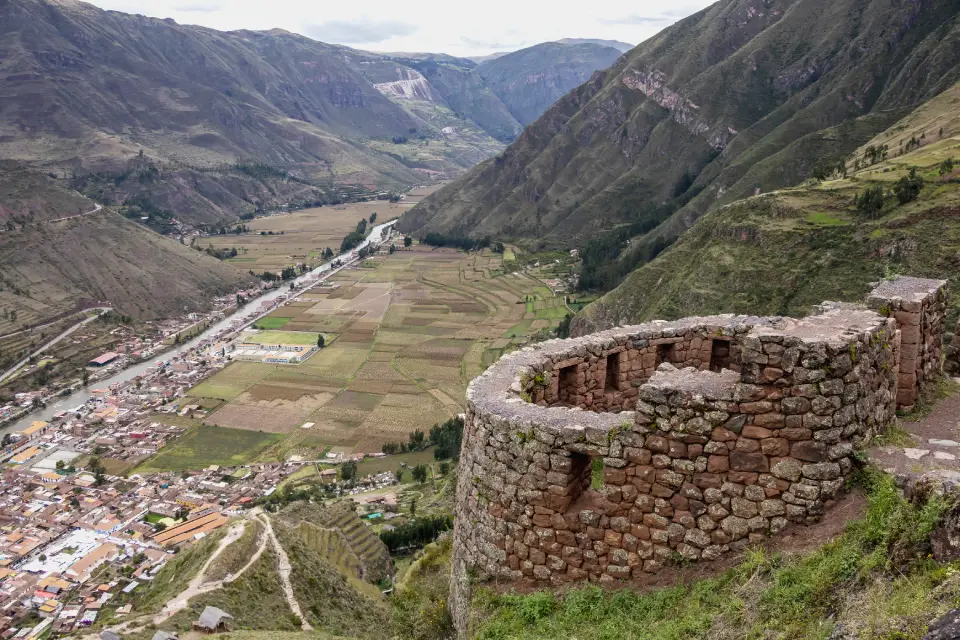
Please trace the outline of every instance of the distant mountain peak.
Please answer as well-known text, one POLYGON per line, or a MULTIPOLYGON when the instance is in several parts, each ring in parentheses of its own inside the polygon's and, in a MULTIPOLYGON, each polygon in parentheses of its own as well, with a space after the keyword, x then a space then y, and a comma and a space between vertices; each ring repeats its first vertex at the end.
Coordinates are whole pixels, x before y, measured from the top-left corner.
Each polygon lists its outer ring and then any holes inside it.
POLYGON ((633 49, 635 45, 620 41, 603 39, 577 38, 566 38, 555 41, 556 43, 573 45, 582 44, 594 44, 618 49, 622 53, 633 49))

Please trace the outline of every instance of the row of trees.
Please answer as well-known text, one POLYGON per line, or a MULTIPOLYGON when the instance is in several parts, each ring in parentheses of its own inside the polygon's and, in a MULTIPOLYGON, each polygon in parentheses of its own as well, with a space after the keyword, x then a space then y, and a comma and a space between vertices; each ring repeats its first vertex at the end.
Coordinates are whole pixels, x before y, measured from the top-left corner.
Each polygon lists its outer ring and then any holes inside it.
POLYGON ((955 166, 955 162, 953 158, 948 158, 942 162, 939 168, 938 172, 941 177, 944 177, 953 173, 955 166))
POLYGON ((218 249, 213 247, 212 245, 208 245, 208 247, 204 249, 204 252, 211 256, 220 260, 226 260, 238 256, 238 250, 234 247, 229 249, 225 248, 218 249))
POLYGON ((225 235, 230 234, 239 235, 250 231, 250 228, 244 224, 238 224, 231 229, 227 229, 223 224, 219 224, 212 232, 212 235, 225 235))
POLYGON ((300 274, 307 270, 307 265, 303 264, 299 264, 296 266, 289 266, 282 269, 279 275, 271 271, 265 271, 261 273, 256 273, 251 270, 248 272, 253 276, 257 277, 266 282, 288 281, 294 279, 300 274))
MULTIPOLYGON (((478 250, 490 247, 492 243, 489 236, 479 239, 474 239, 467 236, 457 235, 446 235, 434 232, 430 232, 421 238, 422 243, 435 247, 451 247, 460 249, 466 251, 478 250)), ((502 243, 499 243, 501 252, 503 251, 502 243)))
POLYGON ((822 182, 834 176, 847 177, 848 172, 845 161, 841 160, 835 163, 831 163, 820 160, 814 166, 811 172, 811 178, 822 182))
POLYGON ((420 548, 433 541, 442 533, 451 529, 453 525, 453 518, 448 515, 434 516, 414 519, 390 531, 385 531, 380 534, 381 539, 391 553, 399 551, 420 548))
POLYGON ((341 465, 340 470, 340 476, 343 481, 349 481, 355 479, 357 474, 357 463, 354 461, 349 461, 341 465))
POLYGON ((382 448, 382 453, 391 454, 421 451, 431 445, 436 445, 434 452, 434 458, 439 460, 448 459, 458 460, 460 451, 464 424, 462 419, 456 417, 450 419, 443 423, 434 424, 429 431, 429 437, 421 430, 416 430, 408 435, 408 442, 401 442, 385 443, 382 448))
POLYGON ((354 231, 345 236, 341 243, 340 252, 343 253, 349 251, 362 243, 365 239, 365 233, 358 231, 354 231))

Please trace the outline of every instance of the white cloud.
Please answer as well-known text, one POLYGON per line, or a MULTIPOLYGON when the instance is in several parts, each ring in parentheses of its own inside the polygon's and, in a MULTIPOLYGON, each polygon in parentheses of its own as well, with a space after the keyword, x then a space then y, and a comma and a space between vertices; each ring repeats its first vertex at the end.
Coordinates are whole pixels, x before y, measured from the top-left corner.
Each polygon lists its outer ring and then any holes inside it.
POLYGON ((353 45, 357 44, 369 44, 380 43, 395 37, 408 36, 417 32, 419 28, 415 25, 392 20, 382 21, 377 21, 366 18, 355 20, 333 20, 314 25, 308 25, 304 27, 304 34, 310 37, 323 42, 353 45))
POLYGON ((104 8, 149 15, 222 30, 279 28, 327 42, 380 51, 426 51, 465 56, 486 54, 568 37, 612 39, 636 44, 652 36, 671 23, 710 4, 709 0, 682 0, 667 7, 662 0, 598 0, 588 3, 565 0, 487 0, 469 6, 444 0, 365 0, 360 3, 295 0, 88 0, 104 8))
POLYGON ((207 13, 219 11, 223 8, 223 4, 216 2, 185 2, 187 3, 177 4, 172 6, 173 11, 187 13, 207 13))

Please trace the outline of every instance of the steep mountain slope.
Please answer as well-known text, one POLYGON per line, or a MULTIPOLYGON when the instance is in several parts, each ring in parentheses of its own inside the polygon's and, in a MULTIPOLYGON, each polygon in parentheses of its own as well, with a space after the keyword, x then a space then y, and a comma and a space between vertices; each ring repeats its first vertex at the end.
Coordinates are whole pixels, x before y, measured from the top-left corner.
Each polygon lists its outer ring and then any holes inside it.
POLYGON ((81 298, 108 302, 119 312, 140 319, 158 318, 206 308, 213 296, 226 294, 244 284, 252 283, 252 278, 234 267, 158 234, 105 208, 97 212, 94 203, 66 190, 47 176, 21 170, 0 173, 0 210, 10 209, 3 194, 22 190, 16 185, 28 185, 33 199, 42 204, 29 208, 35 215, 25 217, 26 224, 14 224, 0 229, 0 307, 7 312, 0 324, 0 334, 17 328, 5 318, 15 310, 18 325, 30 325, 72 310, 81 298))
POLYGON ((671 247, 654 260, 632 273, 621 285, 584 310, 573 322, 573 332, 584 333, 595 329, 656 318, 721 312, 804 315, 820 300, 859 300, 868 291, 869 283, 894 272, 926 277, 949 278, 953 286, 960 284, 960 98, 960 83, 924 104, 852 154, 846 161, 847 178, 831 170, 829 179, 741 200, 707 213, 671 247), (894 192, 901 180, 908 181, 911 166, 924 181, 916 199, 902 204, 894 192), (855 199, 872 186, 883 187, 884 207, 874 213, 854 204, 855 199))
POLYGON ((81 169, 113 168, 118 159, 144 149, 149 155, 193 166, 214 166, 250 156, 275 165, 301 168, 307 175, 351 177, 350 162, 362 162, 370 174, 381 178, 412 179, 409 170, 388 158, 376 157, 340 139, 361 136, 390 136, 405 132, 418 123, 372 87, 340 57, 338 48, 283 32, 221 32, 150 18, 106 11, 73 0, 13 0, 0 6, 4 91, 0 121, 4 133, 0 147, 2 155, 81 169))
POLYGON ((567 43, 558 42, 540 44, 498 57, 480 64, 477 69, 479 74, 508 108, 513 117, 523 125, 533 122, 551 105, 568 91, 586 81, 595 71, 607 68, 622 54, 620 49, 587 42, 567 43))
POLYGON ((11 229, 17 225, 30 224, 91 211, 95 205, 81 194, 63 187, 48 176, 29 169, 21 163, 8 160, 0 160, 0 228, 11 229))
POLYGON ((391 155, 398 154, 407 165, 434 170, 444 170, 449 168, 432 159, 430 153, 439 141, 445 148, 456 149, 457 153, 447 152, 442 159, 465 170, 503 149, 504 143, 514 139, 522 128, 475 71, 475 64, 468 60, 449 56, 430 54, 399 54, 389 57, 363 52, 356 52, 350 55, 350 62, 375 88, 421 123, 419 129, 413 129, 392 140, 393 146, 382 149, 391 155))
POLYGON ((98 175, 97 181, 116 181, 115 189, 97 187, 85 193, 108 193, 110 203, 136 197, 159 209, 175 205, 177 217, 189 223, 210 224, 255 210, 298 201, 331 201, 343 195, 342 186, 363 185, 366 193, 423 183, 425 175, 453 176, 501 150, 504 142, 514 139, 522 128, 468 60, 440 54, 380 55, 322 43, 281 30, 226 32, 101 9, 75 0, 8 0, 0 4, 0 157, 16 159, 63 177, 98 175), (148 184, 125 183, 132 158, 153 162, 159 171, 148 184), (278 171, 252 176, 244 168, 253 162, 278 171))
POLYGON ((516 138, 522 130, 522 126, 511 114, 507 107, 476 70, 476 65, 467 60, 447 61, 425 60, 411 60, 404 60, 425 78, 454 113, 475 123, 495 139, 504 142, 509 142, 516 138))
MULTIPOLYGON (((633 260, 617 274, 647 259, 689 227, 708 210, 754 193, 792 185, 808 175, 818 161, 835 161, 886 128, 904 109, 934 96, 960 79, 960 21, 957 3, 946 0, 909 1, 879 0, 722 0, 636 47, 613 66, 563 97, 519 137, 504 153, 483 163, 461 179, 435 193, 403 218, 400 229, 410 232, 436 231, 515 240, 534 245, 571 246, 602 236, 598 253, 609 259, 632 237, 633 260), (842 136, 828 130, 848 122, 855 122, 842 136)), ((618 282, 598 279, 593 285, 612 287, 618 282)))

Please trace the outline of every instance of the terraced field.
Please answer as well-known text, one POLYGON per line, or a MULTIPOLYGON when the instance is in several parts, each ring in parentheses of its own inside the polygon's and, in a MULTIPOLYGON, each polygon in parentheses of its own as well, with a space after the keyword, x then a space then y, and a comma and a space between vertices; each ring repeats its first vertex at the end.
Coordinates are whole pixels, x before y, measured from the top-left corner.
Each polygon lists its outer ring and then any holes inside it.
POLYGON ((281 514, 281 518, 306 545, 347 576, 371 582, 375 582, 390 575, 392 563, 389 552, 375 531, 357 516, 353 502, 349 500, 343 500, 324 507, 306 504, 294 504, 281 514))
POLYGON ((339 529, 320 527, 308 522, 301 522, 295 530, 302 540, 313 550, 317 552, 340 571, 345 574, 359 579, 363 577, 363 568, 359 558, 353 551, 346 539, 339 529))
POLYGON ((469 254, 417 245, 369 258, 362 267, 344 270, 332 277, 325 288, 315 290, 276 310, 261 323, 285 331, 335 332, 337 339, 300 365, 271 365, 236 362, 191 390, 185 402, 216 400, 225 401, 206 421, 223 428, 281 434, 285 436, 260 456, 318 455, 330 448, 345 452, 379 452, 385 442, 403 441, 416 429, 424 430, 462 411, 466 384, 503 354, 526 342, 533 333, 554 328, 569 310, 562 296, 555 296, 541 280, 525 273, 504 272, 502 256, 488 251, 469 254))
POLYGON ((328 247, 337 253, 344 237, 356 228, 361 219, 369 219, 371 214, 376 213, 378 222, 384 222, 399 216, 416 202, 412 198, 410 202, 392 203, 385 201, 354 203, 300 210, 296 212, 263 217, 244 223, 250 230, 244 233, 198 237, 193 244, 202 249, 210 247, 219 250, 237 249, 237 256, 226 261, 242 269, 256 272, 281 270, 285 267, 303 263, 313 265, 321 263, 323 250, 328 247))

